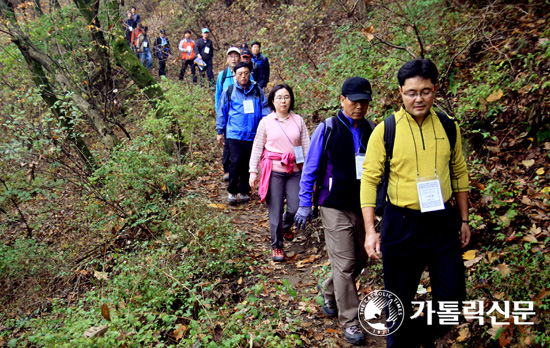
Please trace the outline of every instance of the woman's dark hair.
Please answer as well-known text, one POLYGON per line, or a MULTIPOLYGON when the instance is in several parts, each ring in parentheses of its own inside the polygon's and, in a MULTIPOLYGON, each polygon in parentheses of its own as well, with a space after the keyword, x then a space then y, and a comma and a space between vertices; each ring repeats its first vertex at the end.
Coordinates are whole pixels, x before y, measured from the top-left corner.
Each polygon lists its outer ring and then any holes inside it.
POLYGON ((244 62, 240 61, 242 62, 237 63, 234 69, 235 73, 238 69, 245 67, 251 72, 252 71, 251 64, 244 62))
POLYGON ((276 110, 274 104, 275 95, 278 91, 282 89, 286 89, 289 93, 290 97, 290 101, 289 112, 293 110, 294 108, 294 96, 292 88, 286 84, 278 84, 271 90, 268 96, 268 105, 273 112, 277 111, 276 110))
POLYGON ((409 61, 402 66, 399 70, 397 75, 399 86, 404 86, 406 79, 413 78, 419 76, 426 79, 430 79, 434 86, 437 82, 438 76, 438 72, 437 68, 433 62, 429 59, 418 59, 409 61))
POLYGON ((189 33, 190 35, 191 33, 191 31, 189 30, 185 30, 184 33, 184 35, 189 33))

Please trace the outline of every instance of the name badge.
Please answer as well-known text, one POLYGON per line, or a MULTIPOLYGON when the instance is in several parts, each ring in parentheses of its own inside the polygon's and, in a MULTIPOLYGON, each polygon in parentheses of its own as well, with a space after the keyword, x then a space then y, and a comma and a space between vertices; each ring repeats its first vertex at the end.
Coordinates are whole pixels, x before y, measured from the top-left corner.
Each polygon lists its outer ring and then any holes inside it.
POLYGON ((356 177, 359 181, 361 178, 362 173, 363 169, 363 164, 365 159, 365 155, 363 154, 359 154, 355 156, 356 172, 356 177))
POLYGON ((192 50, 192 48, 193 47, 189 46, 188 45, 187 50, 190 54, 192 50))
POLYGON ((144 48, 147 48, 148 46, 148 42, 144 42, 143 45, 144 48))
POLYGON ((243 101, 244 113, 247 114, 253 114, 254 112, 254 101, 252 100, 245 100, 243 101))
POLYGON ((204 53, 207 54, 209 54, 210 50, 210 48, 209 47, 205 47, 204 49, 204 53))
POLYGON ((441 185, 440 180, 436 177, 431 177, 427 178, 417 178, 417 188, 421 211, 422 213, 427 212, 436 211, 445 209, 442 193, 441 185))
POLYGON ((128 27, 129 31, 132 31, 134 29, 130 26, 128 27))
POLYGON ((296 160, 296 163, 299 164, 304 163, 304 157, 303 150, 302 146, 298 146, 294 147, 294 152, 296 160))

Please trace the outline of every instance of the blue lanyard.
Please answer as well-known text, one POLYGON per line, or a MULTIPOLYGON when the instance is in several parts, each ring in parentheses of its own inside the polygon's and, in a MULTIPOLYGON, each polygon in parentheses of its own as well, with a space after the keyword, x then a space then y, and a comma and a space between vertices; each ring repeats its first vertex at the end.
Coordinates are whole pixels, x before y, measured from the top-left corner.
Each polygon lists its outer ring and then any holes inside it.
MULTIPOLYGON (((359 146, 359 150, 362 148, 366 151, 366 149, 362 143, 363 131, 362 129, 361 134, 361 136, 359 140, 356 135, 346 123, 337 115, 338 118, 347 129, 351 132, 354 139, 358 141, 360 148, 359 146)), ((361 151, 358 151, 357 150, 356 155, 360 152, 361 151)))
MULTIPOLYGON (((277 118, 277 123, 287 138, 291 144, 292 145, 294 146, 294 144, 290 139, 286 133, 281 125, 280 121, 277 118)), ((301 130, 299 126, 298 126, 296 122, 291 116, 291 114, 289 114, 289 118, 291 118, 294 122, 298 129, 300 134, 300 141, 301 139, 301 130)))

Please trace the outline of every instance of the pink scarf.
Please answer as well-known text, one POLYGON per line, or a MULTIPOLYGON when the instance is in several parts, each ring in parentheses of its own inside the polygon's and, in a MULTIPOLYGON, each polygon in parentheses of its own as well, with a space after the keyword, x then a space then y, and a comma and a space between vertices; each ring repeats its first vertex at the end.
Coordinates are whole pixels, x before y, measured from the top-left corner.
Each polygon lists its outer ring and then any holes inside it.
POLYGON ((265 149, 261 156, 260 163, 261 172, 260 176, 259 187, 258 192, 263 203, 267 195, 269 186, 270 177, 272 170, 272 160, 280 160, 282 165, 285 167, 288 174, 292 173, 294 168, 295 157, 294 153, 290 153, 290 152, 282 154, 268 151, 269 150, 265 149))

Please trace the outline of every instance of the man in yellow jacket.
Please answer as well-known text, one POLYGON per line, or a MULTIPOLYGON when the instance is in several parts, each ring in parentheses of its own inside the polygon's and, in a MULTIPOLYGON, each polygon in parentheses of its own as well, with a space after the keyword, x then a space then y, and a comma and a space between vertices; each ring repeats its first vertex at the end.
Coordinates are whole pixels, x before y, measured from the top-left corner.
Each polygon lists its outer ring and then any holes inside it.
MULTIPOLYGON (((468 215, 468 192, 469 186, 467 169, 463 154, 459 128, 454 121, 451 129, 456 128, 454 147, 441 120, 432 107, 438 87, 438 72, 435 64, 427 59, 406 62, 398 72, 399 89, 403 103, 401 109, 394 114, 395 134, 393 152, 389 164, 389 175, 387 195, 389 202, 384 209, 380 237, 375 230, 376 189, 381 180, 387 154, 384 142, 384 124, 378 125, 373 132, 368 143, 361 181, 361 204, 366 233, 365 248, 371 259, 382 259, 383 265, 385 290, 392 292, 402 301, 404 308, 403 324, 387 337, 387 347, 435 347, 434 340, 452 327, 440 325, 436 314, 430 324, 425 320, 409 319, 414 314, 411 303, 414 299, 421 276, 426 266, 429 270, 434 310, 439 312, 441 301, 453 301, 458 304, 458 312, 465 297, 465 278, 461 248, 469 244, 470 234, 468 215)), ((397 327, 387 319, 387 327, 397 327)))

